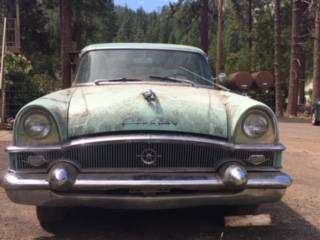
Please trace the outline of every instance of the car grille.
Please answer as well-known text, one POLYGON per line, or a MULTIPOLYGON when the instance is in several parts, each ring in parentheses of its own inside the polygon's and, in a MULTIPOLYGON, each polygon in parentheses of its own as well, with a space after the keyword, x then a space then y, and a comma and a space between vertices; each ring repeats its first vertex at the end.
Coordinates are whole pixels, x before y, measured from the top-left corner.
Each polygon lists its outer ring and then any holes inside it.
MULTIPOLYGON (((250 155, 257 154, 264 154, 267 160, 258 167, 273 167, 274 152, 231 151, 219 145, 192 143, 188 142, 170 143, 157 142, 149 143, 142 142, 122 143, 103 143, 88 145, 82 145, 69 147, 61 151, 42 152, 36 154, 42 154, 49 163, 56 160, 66 160, 71 161, 78 165, 83 171, 90 170, 101 170, 105 171, 110 170, 131 170, 135 169, 146 170, 161 170, 161 169, 186 171, 196 169, 201 170, 216 170, 221 163, 228 160, 237 159, 244 162, 248 159, 250 155)), ((37 168, 32 166, 28 163, 28 157, 36 153, 23 153, 16 153, 15 162, 12 167, 16 170, 31 169, 47 169, 45 165, 37 168)))

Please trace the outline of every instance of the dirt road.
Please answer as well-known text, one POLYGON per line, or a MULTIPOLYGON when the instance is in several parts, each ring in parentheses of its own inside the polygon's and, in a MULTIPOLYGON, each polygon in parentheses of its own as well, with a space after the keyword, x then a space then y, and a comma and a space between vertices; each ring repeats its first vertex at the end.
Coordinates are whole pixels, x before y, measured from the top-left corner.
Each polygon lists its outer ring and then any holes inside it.
MULTIPOLYGON (((276 239, 305 240, 320 240, 320 127, 314 127, 308 123, 282 122, 280 123, 281 139, 282 143, 288 147, 284 157, 285 161, 284 168, 294 179, 294 184, 287 192, 281 203, 263 205, 260 209, 260 213, 271 213, 273 220, 273 225, 266 228, 246 228, 228 229, 223 227, 223 215, 216 209, 194 209, 167 211, 112 211, 97 209, 76 209, 72 212, 68 223, 54 235, 48 233, 41 229, 36 219, 34 208, 30 206, 15 205, 8 200, 2 188, 0 188, 0 239, 112 239, 149 240, 156 239, 211 240, 218 239, 231 240, 247 239, 272 240, 276 239)), ((7 144, 7 135, 0 134, 0 177, 6 167, 4 149, 7 144)))

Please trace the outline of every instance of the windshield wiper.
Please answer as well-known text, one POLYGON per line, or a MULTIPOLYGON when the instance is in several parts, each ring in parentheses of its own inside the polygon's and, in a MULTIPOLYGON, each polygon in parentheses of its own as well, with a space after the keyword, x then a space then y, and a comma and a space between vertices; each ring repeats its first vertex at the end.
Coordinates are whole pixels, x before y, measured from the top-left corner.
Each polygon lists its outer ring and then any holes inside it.
POLYGON ((175 82, 186 83, 191 85, 193 86, 197 85, 195 83, 191 81, 186 79, 176 78, 168 76, 158 76, 153 75, 149 76, 150 78, 155 79, 159 79, 175 82))
POLYGON ((131 81, 133 82, 138 81, 136 82, 140 81, 144 81, 140 79, 131 78, 127 78, 123 77, 123 78, 107 79, 98 79, 94 81, 95 85, 98 85, 102 83, 115 82, 119 82, 123 81, 126 82, 131 81))
POLYGON ((204 81, 208 82, 208 83, 212 84, 213 82, 206 78, 188 69, 184 67, 181 66, 178 68, 190 74, 203 80, 204 81))
POLYGON ((219 84, 214 82, 215 81, 210 81, 210 80, 192 71, 184 67, 180 66, 179 69, 180 69, 197 77, 211 84, 212 85, 214 85, 216 87, 226 91, 230 91, 229 89, 219 84))

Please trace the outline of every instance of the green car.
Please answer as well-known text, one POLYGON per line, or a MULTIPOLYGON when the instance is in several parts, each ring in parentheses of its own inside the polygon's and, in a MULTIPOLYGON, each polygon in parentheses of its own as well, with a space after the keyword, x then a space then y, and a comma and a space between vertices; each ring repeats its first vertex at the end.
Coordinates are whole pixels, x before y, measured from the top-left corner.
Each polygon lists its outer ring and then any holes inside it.
POLYGON ((75 80, 71 88, 55 92, 40 98, 24 106, 17 115, 13 133, 13 145, 7 148, 9 156, 9 168, 3 182, 8 197, 15 203, 37 205, 37 214, 42 226, 47 226, 63 218, 68 207, 85 206, 124 209, 161 209, 216 205, 243 206, 279 201, 292 181, 288 175, 282 172, 282 152, 285 148, 280 143, 276 116, 269 107, 248 97, 232 93, 216 83, 211 75, 206 54, 201 50, 194 47, 164 44, 98 44, 88 46, 82 50, 75 80))

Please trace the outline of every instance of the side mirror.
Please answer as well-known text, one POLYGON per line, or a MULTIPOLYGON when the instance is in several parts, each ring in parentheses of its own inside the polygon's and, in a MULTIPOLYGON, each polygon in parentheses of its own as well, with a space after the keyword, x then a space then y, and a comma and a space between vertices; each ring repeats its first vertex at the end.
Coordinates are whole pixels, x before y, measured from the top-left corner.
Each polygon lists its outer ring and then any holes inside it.
POLYGON ((75 52, 70 52, 69 55, 70 60, 71 68, 74 74, 76 71, 76 70, 79 58, 79 52, 77 51, 75 52))
POLYGON ((226 79, 227 75, 224 73, 220 73, 217 78, 220 82, 224 82, 226 79))

